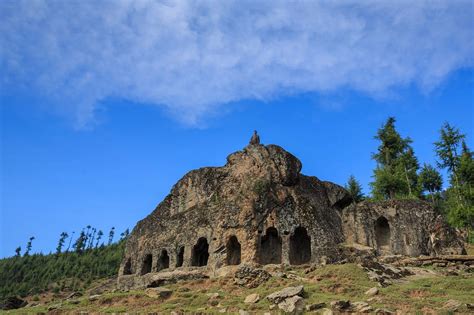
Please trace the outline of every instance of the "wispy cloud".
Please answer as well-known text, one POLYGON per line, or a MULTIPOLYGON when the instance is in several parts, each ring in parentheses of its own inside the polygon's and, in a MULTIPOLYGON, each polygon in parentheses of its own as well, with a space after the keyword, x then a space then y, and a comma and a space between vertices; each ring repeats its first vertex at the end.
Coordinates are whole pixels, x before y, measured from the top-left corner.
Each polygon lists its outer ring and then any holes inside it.
POLYGON ((92 121, 97 103, 109 97, 116 97, 165 107, 183 121, 192 124, 228 103, 244 99, 268 99, 299 92, 330 92, 342 87, 373 95, 384 93, 396 87, 413 84, 424 90, 435 88, 452 70, 473 65, 474 45, 474 29, 472 1, 284 1, 90 1, 63 1, 5 0, 0 2, 1 72, 3 86, 25 86, 46 98, 61 110, 74 116, 80 126, 92 121))

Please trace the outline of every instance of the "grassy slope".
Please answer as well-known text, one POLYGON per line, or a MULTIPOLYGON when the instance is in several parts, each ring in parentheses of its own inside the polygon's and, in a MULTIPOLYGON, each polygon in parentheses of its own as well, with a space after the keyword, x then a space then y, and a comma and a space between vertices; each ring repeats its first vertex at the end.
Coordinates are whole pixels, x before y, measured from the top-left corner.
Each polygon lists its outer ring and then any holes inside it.
MULTIPOLYGON (((147 297, 143 291, 120 292, 103 294, 95 301, 91 301, 86 297, 80 298, 75 302, 61 302, 61 298, 54 299, 45 305, 29 308, 31 312, 46 312, 49 306, 54 305, 61 311, 114 312, 123 312, 132 310, 138 312, 168 312, 172 310, 213 312, 217 313, 219 309, 226 308, 226 312, 236 312, 241 308, 249 311, 268 312, 270 304, 263 297, 286 286, 304 284, 307 304, 325 302, 344 299, 352 301, 366 301, 365 291, 377 284, 369 279, 361 268, 353 264, 345 265, 330 265, 319 268, 308 274, 304 274, 302 269, 293 269, 285 271, 305 279, 273 278, 266 283, 255 289, 247 289, 234 285, 231 278, 184 282, 167 286, 174 291, 170 298, 164 300, 147 297), (243 301, 247 295, 252 293, 258 293, 261 297, 261 301, 253 305, 245 305, 243 301), (219 292, 218 307, 210 305, 206 293, 219 292)), ((472 292, 474 292, 474 279, 473 275, 455 276, 441 276, 433 275, 427 277, 408 279, 380 289, 380 294, 369 304, 375 308, 381 307, 405 312, 428 312, 432 310, 439 310, 448 299, 455 299, 464 303, 473 303, 472 292)), ((24 309, 17 312, 25 312, 24 309)), ((466 312, 466 308, 460 310, 466 312)))

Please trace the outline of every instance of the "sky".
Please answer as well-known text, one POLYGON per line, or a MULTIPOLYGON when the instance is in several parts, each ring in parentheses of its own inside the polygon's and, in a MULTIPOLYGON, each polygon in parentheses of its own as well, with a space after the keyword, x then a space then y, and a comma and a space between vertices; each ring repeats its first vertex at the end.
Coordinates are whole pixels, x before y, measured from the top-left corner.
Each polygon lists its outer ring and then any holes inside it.
POLYGON ((227 155, 245 147, 254 129, 259 131, 263 144, 279 144, 303 162, 303 173, 343 185, 351 174, 355 175, 368 194, 374 163, 370 156, 377 148, 375 132, 389 116, 396 116, 399 133, 413 139, 413 146, 420 163, 435 163, 433 144, 443 123, 447 120, 466 134, 469 146, 474 148, 474 13, 472 1, 298 1, 294 2, 268 1, 76 1, 6 0, 0 2, 0 257, 12 256, 17 245, 24 249, 29 236, 35 236, 33 252, 53 252, 61 232, 78 232, 88 224, 108 232, 113 225, 119 234, 150 213, 185 173, 199 167, 225 165, 227 155))

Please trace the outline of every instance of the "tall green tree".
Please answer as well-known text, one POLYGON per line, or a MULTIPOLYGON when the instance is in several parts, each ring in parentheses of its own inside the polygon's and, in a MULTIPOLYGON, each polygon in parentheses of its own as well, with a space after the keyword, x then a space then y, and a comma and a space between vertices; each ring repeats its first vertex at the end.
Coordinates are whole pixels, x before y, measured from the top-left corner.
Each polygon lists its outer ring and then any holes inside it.
POLYGON ((349 193, 352 199, 355 203, 362 201, 364 199, 364 195, 362 191, 362 188, 360 184, 353 175, 350 175, 350 176, 346 185, 345 186, 346 189, 349 193))
POLYGON ((73 247, 74 245, 75 252, 80 253, 81 253, 84 251, 86 239, 87 238, 85 232, 83 231, 82 230, 78 238, 74 244, 73 247))
POLYGON ((115 227, 112 227, 109 233, 109 236, 108 245, 112 244, 114 235, 115 233, 115 227))
POLYGON ((396 129, 395 125, 396 121, 394 117, 389 117, 383 126, 377 132, 375 139, 380 141, 377 151, 372 157, 377 163, 373 176, 374 180, 371 184, 373 196, 377 199, 392 199, 398 196, 418 196, 417 186, 418 177, 417 173, 419 166, 418 161, 410 144, 413 141, 409 138, 403 138, 396 129))
POLYGON ((102 230, 99 230, 97 234, 97 238, 95 246, 96 249, 99 245, 99 243, 103 235, 104 234, 102 230))
POLYGON ((15 255, 16 257, 20 257, 21 255, 21 246, 20 246, 16 248, 15 251, 15 255))
POLYGON ((26 250, 24 254, 24 256, 29 256, 30 253, 32 248, 32 243, 35 238, 33 235, 32 237, 30 237, 28 242, 26 246, 26 250))
POLYGON ((65 232, 62 232, 60 235, 60 236, 56 250, 56 254, 60 254, 64 245, 65 241, 68 236, 69 235, 65 232))
POLYGON ((440 173, 432 166, 428 164, 424 164, 424 165, 419 174, 419 181, 421 188, 423 192, 428 192, 433 204, 435 203, 435 193, 439 193, 441 191, 443 182, 442 181, 442 177, 440 173))

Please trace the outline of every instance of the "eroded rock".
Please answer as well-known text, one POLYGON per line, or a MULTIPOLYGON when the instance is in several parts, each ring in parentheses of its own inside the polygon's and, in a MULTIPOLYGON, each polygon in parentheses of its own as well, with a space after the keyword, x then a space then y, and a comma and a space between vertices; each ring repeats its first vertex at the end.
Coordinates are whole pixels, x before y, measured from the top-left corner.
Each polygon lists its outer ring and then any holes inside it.
POLYGON ((297 296, 302 296, 304 292, 304 288, 301 284, 300 286, 292 287, 287 287, 282 290, 275 292, 271 294, 266 297, 271 303, 278 304, 282 302, 286 299, 290 297, 297 296))

